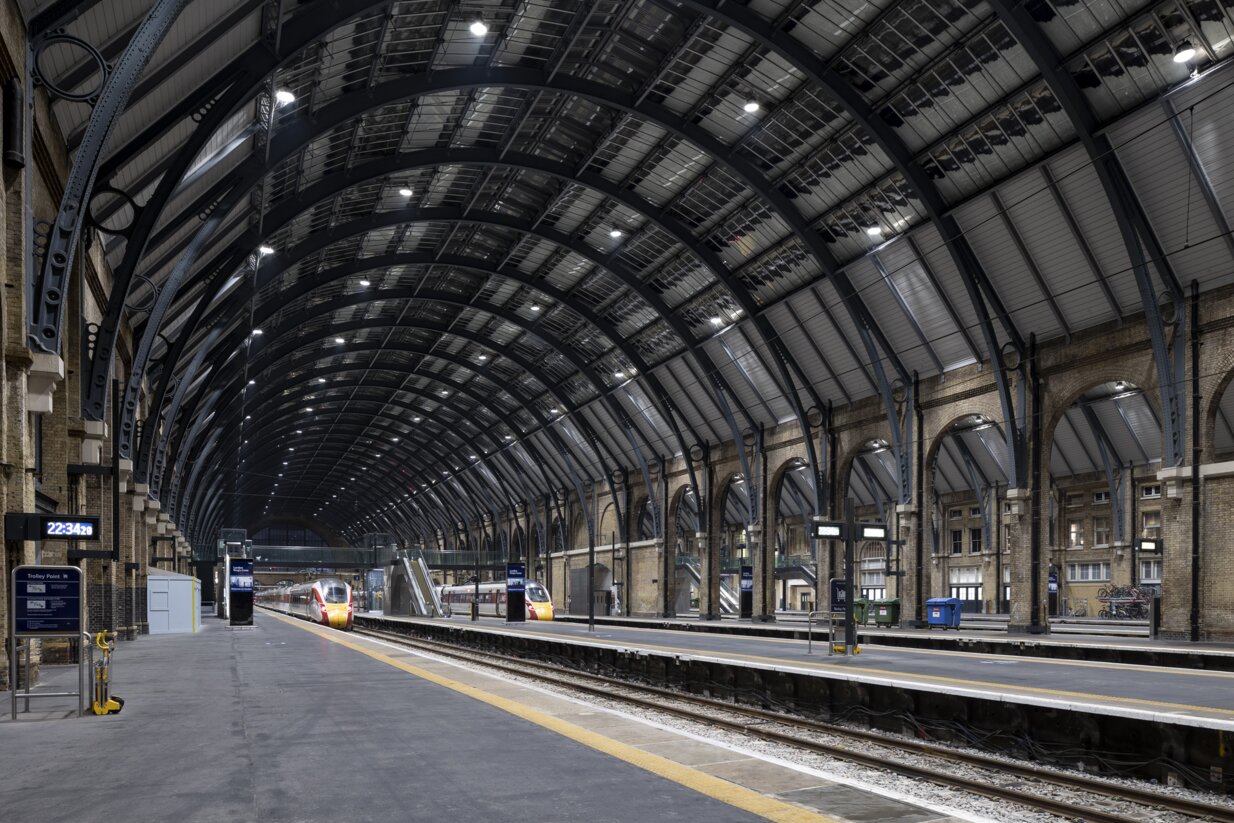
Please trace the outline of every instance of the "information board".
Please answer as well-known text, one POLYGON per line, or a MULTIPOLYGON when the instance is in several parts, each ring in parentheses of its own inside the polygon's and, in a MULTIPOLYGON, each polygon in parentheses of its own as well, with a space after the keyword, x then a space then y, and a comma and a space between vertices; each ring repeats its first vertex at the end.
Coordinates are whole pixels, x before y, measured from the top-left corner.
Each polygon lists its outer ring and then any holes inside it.
POLYGON ((833 613, 842 613, 846 612, 847 599, 846 598, 846 581, 842 578, 832 578, 830 581, 830 611, 833 613))
POLYGON ((507 593, 514 592, 525 592, 525 578, 526 568, 524 563, 507 563, 507 593))
POLYGON ((19 566, 13 572, 14 631, 15 637, 79 636, 83 626, 83 607, 82 574, 80 568, 64 566, 19 566))
POLYGON ((40 520, 40 538, 47 540, 57 539, 68 540, 100 540, 101 522, 100 517, 55 515, 43 515, 40 520))
POLYGON ((753 570, 752 566, 742 566, 740 570, 740 590, 743 592, 753 592, 754 587, 753 570))
POLYGON ((527 618, 525 594, 526 568, 524 563, 518 563, 507 563, 506 570, 506 584, 507 622, 522 622, 527 618))
POLYGON ((230 565, 230 573, 229 588, 232 593, 252 593, 254 584, 253 569, 253 561, 246 559, 233 559, 230 565))

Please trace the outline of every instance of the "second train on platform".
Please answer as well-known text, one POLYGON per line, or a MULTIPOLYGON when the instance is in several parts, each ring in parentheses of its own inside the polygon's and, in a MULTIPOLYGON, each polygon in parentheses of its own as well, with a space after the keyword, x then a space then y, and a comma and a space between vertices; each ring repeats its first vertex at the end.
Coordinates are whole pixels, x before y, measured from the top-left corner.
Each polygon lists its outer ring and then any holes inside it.
MULTIPOLYGON (((478 594, 480 615, 505 617, 507 613, 507 601, 506 582, 489 582, 488 583, 472 584, 448 585, 439 587, 438 591, 443 604, 452 614, 463 615, 469 614, 473 598, 478 594)), ((529 580, 525 585, 526 620, 552 620, 554 615, 552 602, 546 588, 537 581, 529 580)))
POLYGON ((347 630, 353 629, 354 607, 352 588, 348 583, 336 578, 323 578, 312 582, 267 589, 258 593, 257 598, 258 604, 275 610, 303 618, 325 626, 347 630))

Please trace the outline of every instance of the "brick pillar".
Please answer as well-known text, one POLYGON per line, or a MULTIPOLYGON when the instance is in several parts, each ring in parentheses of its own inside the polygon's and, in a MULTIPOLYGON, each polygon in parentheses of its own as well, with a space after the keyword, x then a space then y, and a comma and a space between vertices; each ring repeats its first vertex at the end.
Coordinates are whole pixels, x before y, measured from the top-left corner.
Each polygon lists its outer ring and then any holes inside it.
MULTIPOLYGON (((1161 470, 1157 475, 1162 485, 1161 511, 1162 517, 1162 540, 1164 551, 1162 557, 1162 608, 1160 638, 1175 640, 1189 640, 1190 636, 1192 597, 1192 502, 1191 467, 1186 466, 1161 470)), ((1209 569, 1209 576, 1220 567, 1209 569)))
MULTIPOLYGON (((1011 593, 1009 631, 1016 632, 1026 631, 1031 623, 1032 610, 1035 606, 1032 601, 1031 526, 1032 509, 1030 492, 1026 489, 1008 489, 1006 496, 1007 510, 1003 516, 1003 523, 1006 527, 1008 551, 1004 560, 1009 564, 1011 593)), ((1046 595, 1045 576, 1048 570, 1048 562, 1042 557, 1039 596, 1043 601, 1046 595)))
MULTIPOLYGON (((898 548, 899 565, 897 569, 903 573, 897 577, 887 576, 887 598, 899 598, 901 607, 901 621, 904 626, 915 617, 917 605, 916 584, 917 566, 916 543, 920 522, 919 513, 912 504, 897 504, 897 517, 898 529, 894 537, 902 543, 898 548)), ((928 597, 928 592, 923 583, 923 597, 928 597)), ((894 570, 888 557, 888 571, 894 570)), ((891 547, 891 554, 896 555, 897 547, 891 547)))
POLYGON ((1202 567, 1201 582, 1201 622, 1202 640, 1229 640, 1234 637, 1234 576, 1213 570, 1222 570, 1229 565, 1229 536, 1234 533, 1234 463, 1205 466, 1202 491, 1203 518, 1201 524, 1202 567))

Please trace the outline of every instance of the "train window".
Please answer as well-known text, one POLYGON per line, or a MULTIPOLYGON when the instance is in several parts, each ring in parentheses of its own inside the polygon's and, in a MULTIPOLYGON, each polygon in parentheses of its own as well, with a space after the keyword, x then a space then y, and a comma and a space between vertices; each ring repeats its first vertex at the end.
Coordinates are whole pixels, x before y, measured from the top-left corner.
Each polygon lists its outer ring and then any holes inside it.
POLYGON ((548 602, 549 599, 547 591, 539 584, 532 583, 526 585, 525 590, 527 599, 535 603, 539 603, 548 602))
POLYGON ((346 586, 339 583, 324 583, 322 586, 325 602, 333 604, 347 603, 348 599, 346 586))

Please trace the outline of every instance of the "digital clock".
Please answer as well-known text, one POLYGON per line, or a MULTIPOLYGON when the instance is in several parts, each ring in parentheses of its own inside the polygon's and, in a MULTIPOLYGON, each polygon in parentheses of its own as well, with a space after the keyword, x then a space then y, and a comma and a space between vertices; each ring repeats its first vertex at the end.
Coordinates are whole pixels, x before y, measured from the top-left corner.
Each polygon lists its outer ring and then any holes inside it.
POLYGON ((42 539, 87 540, 97 540, 100 536, 100 518, 81 516, 71 517, 51 515, 42 517, 40 535, 42 539))

